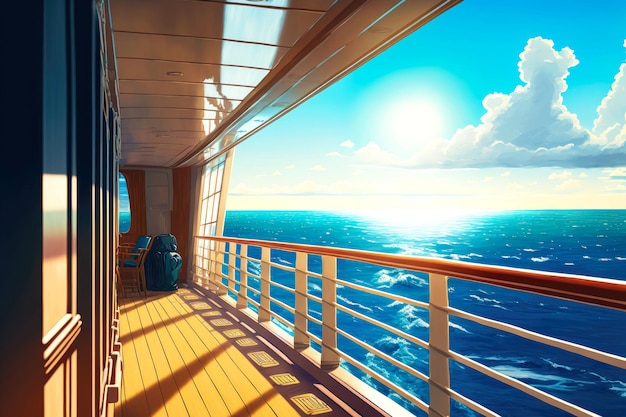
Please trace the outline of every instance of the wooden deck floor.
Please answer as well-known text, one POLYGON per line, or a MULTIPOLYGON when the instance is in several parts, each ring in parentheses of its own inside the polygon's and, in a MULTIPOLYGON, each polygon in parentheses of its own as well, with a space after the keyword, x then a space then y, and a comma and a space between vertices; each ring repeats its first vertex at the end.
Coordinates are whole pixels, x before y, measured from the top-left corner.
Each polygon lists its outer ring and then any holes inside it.
POLYGON ((282 417, 308 415, 343 416, 354 415, 325 394, 314 380, 271 348, 248 326, 244 325, 214 301, 206 298, 196 289, 181 288, 175 293, 149 293, 147 299, 140 296, 120 298, 120 330, 122 347, 123 373, 121 401, 116 404, 115 415, 126 417, 155 416, 181 417, 185 416, 212 417, 277 416, 282 417))

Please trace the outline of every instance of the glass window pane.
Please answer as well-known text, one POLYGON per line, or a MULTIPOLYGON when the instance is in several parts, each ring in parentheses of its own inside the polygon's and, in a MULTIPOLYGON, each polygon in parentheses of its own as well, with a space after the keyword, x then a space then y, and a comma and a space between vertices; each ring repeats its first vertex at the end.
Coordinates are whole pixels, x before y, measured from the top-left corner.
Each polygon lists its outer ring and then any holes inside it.
POLYGON ((219 192, 215 195, 214 200, 214 205, 212 208, 212 213, 210 222, 213 223, 217 222, 218 210, 219 208, 220 192, 219 192))
POLYGON ((131 224, 131 211, 130 202, 127 185, 126 179, 124 175, 120 173, 119 176, 119 184, 118 197, 119 211, 118 215, 119 225, 119 233, 126 233, 130 230, 131 224))
POLYGON ((210 178, 210 185, 209 194, 211 195, 215 193, 217 176, 216 175, 215 176, 216 172, 215 170, 212 170, 210 178))

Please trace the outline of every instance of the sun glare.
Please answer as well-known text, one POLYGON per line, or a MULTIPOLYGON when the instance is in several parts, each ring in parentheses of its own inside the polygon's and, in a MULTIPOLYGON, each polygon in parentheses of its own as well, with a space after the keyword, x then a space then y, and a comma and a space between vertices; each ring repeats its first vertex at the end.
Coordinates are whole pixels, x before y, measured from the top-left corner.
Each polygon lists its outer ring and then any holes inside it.
POLYGON ((412 143, 423 143, 426 141, 434 139, 442 135, 443 120, 441 112, 435 103, 424 100, 409 99, 399 101, 392 104, 386 112, 384 122, 386 133, 393 141, 407 144, 412 143))

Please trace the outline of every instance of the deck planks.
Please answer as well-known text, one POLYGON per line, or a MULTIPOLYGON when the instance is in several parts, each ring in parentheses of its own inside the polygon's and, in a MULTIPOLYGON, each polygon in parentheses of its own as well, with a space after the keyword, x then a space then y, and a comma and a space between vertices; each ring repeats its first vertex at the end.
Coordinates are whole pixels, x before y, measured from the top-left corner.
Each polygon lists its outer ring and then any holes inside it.
POLYGON ((209 305, 198 304, 198 309, 184 301, 179 293, 150 293, 146 300, 140 297, 120 299, 120 329, 122 346, 123 374, 121 401, 116 404, 116 416, 130 417, 143 416, 195 417, 200 416, 222 417, 267 416, 297 416, 301 415, 254 366, 247 357, 234 347, 219 327, 213 327, 200 314, 211 309, 209 305))

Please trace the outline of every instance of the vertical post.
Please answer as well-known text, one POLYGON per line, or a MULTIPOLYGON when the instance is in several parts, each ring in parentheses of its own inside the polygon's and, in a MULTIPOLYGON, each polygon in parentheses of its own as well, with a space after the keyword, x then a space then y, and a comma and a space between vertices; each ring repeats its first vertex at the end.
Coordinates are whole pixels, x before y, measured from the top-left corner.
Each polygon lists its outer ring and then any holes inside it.
POLYGON ((261 279, 260 288, 261 286, 260 305, 258 315, 258 322, 265 322, 270 321, 271 316, 270 311, 270 248, 262 247, 261 266, 261 279))
POLYGON ((217 242, 218 249, 217 257, 215 275, 215 283, 218 296, 222 296, 227 295, 227 288, 224 286, 222 277, 223 273, 224 259, 225 261, 226 243, 224 242, 217 242))
POLYGON ((237 254, 236 252, 237 248, 237 244, 230 242, 232 243, 228 243, 229 247, 228 277, 228 287, 232 293, 236 293, 235 286, 235 270, 237 254))
POLYGON ((294 334, 294 348, 297 350, 302 350, 310 347, 310 341, 307 335, 308 323, 308 285, 307 264, 307 253, 297 252, 296 255, 295 278, 295 311, 294 334))
POLYGON ((339 367, 339 355, 337 351, 337 337, 336 328, 337 324, 336 297, 336 258, 331 256, 322 256, 322 335, 321 368, 325 370, 331 370, 339 367))
POLYGON ((448 305, 448 277, 440 274, 429 274, 430 284, 429 283, 430 296, 430 318, 429 339, 430 347, 429 352, 430 382, 429 386, 430 398, 429 417, 450 416, 450 397, 442 388, 450 388, 449 360, 447 354, 449 350, 449 316, 447 311, 448 305))
POLYGON ((241 244, 240 249, 240 276, 239 283, 240 285, 238 294, 236 307, 239 309, 247 308, 248 305, 247 292, 248 281, 247 264, 248 246, 245 244, 241 244))
MULTIPOLYGON (((216 284, 217 280, 216 272, 217 268, 217 242, 211 240, 208 241, 210 245, 210 249, 208 254, 209 258, 208 283, 208 287, 210 291, 217 291, 217 287, 218 288, 216 284)), ((206 251, 206 245, 205 248, 206 251)))

